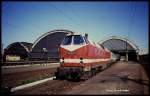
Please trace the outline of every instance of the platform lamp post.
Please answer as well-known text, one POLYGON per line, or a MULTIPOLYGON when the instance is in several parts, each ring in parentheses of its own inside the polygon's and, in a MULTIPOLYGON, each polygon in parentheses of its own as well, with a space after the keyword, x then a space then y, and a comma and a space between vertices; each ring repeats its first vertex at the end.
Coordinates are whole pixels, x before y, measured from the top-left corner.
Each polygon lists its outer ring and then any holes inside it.
POLYGON ((44 55, 46 58, 46 66, 47 64, 47 52, 48 52, 46 48, 43 48, 44 54, 46 55, 44 55))
POLYGON ((136 53, 137 57, 137 61, 141 60, 140 59, 139 57, 139 53, 140 51, 138 45, 137 47, 136 53))

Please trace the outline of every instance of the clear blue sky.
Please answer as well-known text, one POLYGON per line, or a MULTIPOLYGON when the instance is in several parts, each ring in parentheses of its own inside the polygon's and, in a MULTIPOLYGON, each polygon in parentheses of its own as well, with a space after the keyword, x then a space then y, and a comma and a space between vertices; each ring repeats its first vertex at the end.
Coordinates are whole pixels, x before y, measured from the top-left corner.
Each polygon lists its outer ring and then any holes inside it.
POLYGON ((82 34, 87 33, 89 34, 89 38, 94 41, 97 42, 103 39, 114 35, 127 38, 136 43, 139 48, 145 52, 148 52, 148 2, 106 2, 102 1, 104 2, 2 2, 2 42, 5 49, 9 44, 10 44, 14 42, 23 42, 21 41, 29 42, 33 43, 36 39, 46 32, 51 31, 57 29, 65 29, 80 33, 82 34))

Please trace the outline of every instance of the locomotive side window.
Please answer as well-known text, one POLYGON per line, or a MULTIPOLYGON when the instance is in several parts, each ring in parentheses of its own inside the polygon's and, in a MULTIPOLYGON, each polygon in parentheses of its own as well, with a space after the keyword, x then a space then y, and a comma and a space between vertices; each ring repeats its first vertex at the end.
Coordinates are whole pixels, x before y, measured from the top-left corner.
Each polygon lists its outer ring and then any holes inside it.
POLYGON ((74 38, 74 44, 83 44, 84 42, 84 40, 82 36, 80 35, 75 35, 74 38))
POLYGON ((69 36, 65 37, 64 42, 63 40, 63 45, 71 45, 72 40, 72 36, 69 36))

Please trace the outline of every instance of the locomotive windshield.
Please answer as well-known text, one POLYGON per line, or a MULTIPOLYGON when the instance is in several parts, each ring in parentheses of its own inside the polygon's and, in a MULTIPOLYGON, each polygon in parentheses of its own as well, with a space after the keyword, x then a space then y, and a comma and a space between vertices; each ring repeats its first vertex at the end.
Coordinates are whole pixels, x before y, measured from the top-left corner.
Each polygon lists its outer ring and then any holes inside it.
POLYGON ((83 44, 84 42, 83 37, 80 35, 75 35, 74 38, 74 44, 83 44))
POLYGON ((72 37, 74 36, 69 36, 65 37, 64 42, 63 40, 63 45, 71 45, 72 37))
POLYGON ((68 45, 75 44, 75 45, 82 44, 85 42, 83 37, 80 35, 73 35, 69 36, 65 37, 65 38, 62 44, 64 45, 68 45))

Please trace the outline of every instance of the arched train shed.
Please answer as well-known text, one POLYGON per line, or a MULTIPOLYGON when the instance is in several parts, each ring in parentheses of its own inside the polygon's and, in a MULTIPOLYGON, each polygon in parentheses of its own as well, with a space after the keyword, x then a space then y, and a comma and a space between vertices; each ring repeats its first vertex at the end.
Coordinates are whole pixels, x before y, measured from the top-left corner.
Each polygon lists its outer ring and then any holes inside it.
POLYGON ((48 32, 44 34, 38 38, 37 39, 33 44, 32 49, 29 56, 29 59, 32 60, 36 61, 37 59, 37 61, 42 60, 57 60, 55 61, 59 60, 59 47, 62 41, 67 34, 71 34, 74 32, 67 30, 54 30, 49 32, 48 32))
POLYGON ((128 39, 115 36, 111 36, 111 37, 101 40, 103 41, 98 42, 98 44, 109 49, 110 50, 114 53, 119 55, 121 57, 119 58, 125 57, 126 60, 129 61, 127 60, 137 61, 139 57, 138 58, 139 49, 133 41, 128 40, 128 39))
MULTIPOLYGON (((18 57, 21 58, 18 60, 24 60, 28 59, 28 54, 29 54, 31 49, 32 43, 24 42, 15 42, 7 46, 4 50, 4 61, 7 60, 5 61, 9 60, 8 61, 12 59, 9 58, 13 58, 18 57)), ((16 59, 12 60, 13 61, 16 61, 14 60, 16 59)))

